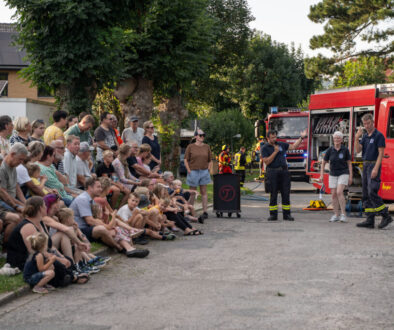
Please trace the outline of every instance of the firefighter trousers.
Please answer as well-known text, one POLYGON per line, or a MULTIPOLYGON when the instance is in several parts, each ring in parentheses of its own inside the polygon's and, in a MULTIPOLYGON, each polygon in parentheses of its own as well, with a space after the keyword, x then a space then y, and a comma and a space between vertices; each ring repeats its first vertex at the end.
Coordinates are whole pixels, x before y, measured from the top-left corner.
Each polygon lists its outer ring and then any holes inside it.
POLYGON ((362 179, 363 197, 363 201, 364 211, 368 217, 373 217, 380 214, 384 216, 388 215, 388 209, 384 203, 382 199, 378 194, 380 187, 381 182, 380 178, 381 172, 380 168, 376 177, 372 179, 371 177, 371 173, 376 163, 363 163, 363 175, 362 179))
POLYGON ((238 174, 240 177, 240 186, 242 187, 244 186, 245 178, 245 172, 247 171, 243 170, 235 170, 236 174, 238 174))
POLYGON ((266 173, 266 178, 269 182, 270 190, 270 201, 269 205, 270 215, 277 216, 278 212, 278 208, 277 197, 279 190, 281 193, 283 217, 290 215, 290 194, 291 182, 290 175, 289 171, 285 168, 279 168, 275 169, 267 168, 266 173))

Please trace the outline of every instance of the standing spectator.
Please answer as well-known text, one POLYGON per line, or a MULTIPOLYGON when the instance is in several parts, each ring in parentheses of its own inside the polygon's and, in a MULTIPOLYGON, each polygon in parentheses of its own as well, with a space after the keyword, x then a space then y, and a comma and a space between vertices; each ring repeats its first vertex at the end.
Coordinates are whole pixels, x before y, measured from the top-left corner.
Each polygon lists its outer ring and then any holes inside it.
POLYGON ((10 144, 12 145, 16 143, 17 142, 24 144, 26 146, 28 146, 29 142, 31 141, 30 136, 31 128, 32 128, 28 118, 26 117, 17 117, 15 121, 14 122, 14 129, 16 130, 17 134, 13 135, 10 139, 10 144))
POLYGON ((101 122, 100 126, 96 129, 94 134, 96 142, 98 145, 97 150, 97 154, 96 158, 98 162, 102 162, 103 158, 103 151, 108 150, 117 151, 119 147, 114 130, 113 130, 111 122, 114 120, 111 114, 107 112, 103 112, 100 118, 101 122))
POLYGON ((42 119, 38 119, 34 121, 33 120, 32 126, 31 135, 30 137, 31 141, 38 141, 43 142, 42 137, 44 135, 45 127, 45 123, 42 119))
POLYGON ((120 146, 123 142, 123 141, 118 130, 118 126, 117 128, 118 122, 117 117, 114 115, 112 115, 112 121, 111 123, 115 133, 117 141, 119 145, 120 146))
POLYGON ((139 147, 142 143, 142 140, 144 136, 144 129, 138 127, 139 122, 139 118, 135 116, 132 116, 129 121, 130 127, 125 129, 122 134, 122 139, 124 143, 128 143, 132 141, 136 141, 139 147))
POLYGON ((93 127, 95 123, 94 117, 91 115, 85 115, 80 122, 75 124, 67 129, 64 134, 66 139, 69 135, 73 135, 78 137, 80 138, 80 142, 89 142, 91 138, 90 131, 93 127))
POLYGON ((62 128, 63 130, 67 124, 67 112, 60 110, 58 110, 53 113, 53 116, 54 124, 46 128, 46 129, 44 133, 44 141, 46 145, 50 145, 53 140, 62 140, 65 145, 65 140, 63 132, 62 128))
POLYGON ((84 190, 86 179, 90 178, 93 175, 91 171, 93 166, 93 163, 91 159, 91 155, 90 148, 88 142, 81 142, 80 145, 79 153, 76 157, 77 165, 77 173, 78 187, 84 190))
POLYGON ((10 117, 6 115, 2 116, 0 116, 0 153, 4 158, 8 152, 11 146, 10 145, 8 138, 12 133, 14 126, 10 117))
POLYGON ((55 150, 50 146, 46 146, 43 155, 41 159, 38 163, 41 169, 41 175, 46 175, 47 179, 45 186, 52 189, 55 189, 61 197, 67 207, 72 203, 73 197, 67 193, 64 186, 62 182, 60 182, 58 177, 56 173, 55 166, 54 168, 53 163, 55 156, 55 150))
POLYGON ((74 212, 75 219, 80 229, 90 241, 100 239, 105 244, 116 249, 120 252, 125 250, 128 257, 137 257, 141 258, 145 257, 149 254, 149 250, 138 250, 133 247, 126 241, 122 239, 118 244, 114 239, 115 233, 113 234, 108 230, 107 230, 102 221, 94 218, 92 212, 92 206, 94 198, 99 197, 102 190, 100 181, 97 179, 91 178, 86 181, 86 191, 77 197, 73 202, 70 207, 74 212))
POLYGON ((28 150, 23 144, 19 143, 15 143, 11 148, 8 154, 5 158, 0 167, 0 205, 12 212, 18 211, 22 210, 26 200, 18 183, 17 182, 17 174, 16 167, 24 161, 28 154, 28 150))
POLYGON ((352 182, 352 166, 350 153, 348 149, 342 144, 343 140, 343 134, 337 130, 333 135, 333 139, 334 145, 329 148, 326 152, 321 167, 320 181, 323 180, 324 171, 326 162, 329 162, 330 166, 329 181, 329 187, 331 190, 334 215, 331 217, 330 222, 340 221, 342 222, 346 222, 345 210, 346 204, 344 193, 344 188, 348 185, 350 186, 352 182), (341 214, 338 212, 341 211, 341 214))
POLYGON ((77 188, 77 162, 76 157, 78 154, 80 147, 80 141, 79 137, 73 135, 69 135, 67 139, 67 144, 65 153, 64 158, 64 170, 68 177, 69 181, 69 186, 72 190, 77 188))
POLYGON ((380 178, 381 172, 381 165, 385 147, 385 140, 384 135, 375 128, 373 116, 371 114, 367 114, 362 117, 362 122, 366 131, 363 135, 363 127, 359 128, 355 136, 355 141, 354 146, 357 153, 362 151, 363 165, 362 185, 363 191, 363 202, 366 214, 368 215, 366 221, 357 224, 357 227, 374 228, 375 220, 375 215, 381 215, 382 219, 377 228, 382 229, 392 222, 392 217, 389 215, 388 210, 382 199, 378 194, 381 182, 380 178))
POLYGON ((143 123, 144 132, 144 136, 142 140, 142 144, 146 143, 150 145, 151 149, 152 160, 150 164, 149 165, 152 170, 155 166, 159 165, 160 167, 161 163, 160 146, 157 136, 154 135, 154 126, 152 122, 151 121, 147 121, 143 123))
POLYGON ((211 151, 209 146, 203 142, 205 138, 205 133, 199 128, 195 134, 196 142, 188 145, 186 149, 185 154, 184 162, 188 173, 187 176, 187 183, 190 187, 191 190, 197 190, 197 186, 201 187, 200 188, 200 192, 202 200, 203 212, 201 220, 208 218, 207 207, 208 207, 208 203, 207 186, 211 181, 210 175, 209 171, 212 165, 212 160, 211 151))
POLYGON ((74 125, 78 122, 78 117, 73 115, 71 115, 67 117, 67 123, 65 128, 66 130, 73 126, 74 125))

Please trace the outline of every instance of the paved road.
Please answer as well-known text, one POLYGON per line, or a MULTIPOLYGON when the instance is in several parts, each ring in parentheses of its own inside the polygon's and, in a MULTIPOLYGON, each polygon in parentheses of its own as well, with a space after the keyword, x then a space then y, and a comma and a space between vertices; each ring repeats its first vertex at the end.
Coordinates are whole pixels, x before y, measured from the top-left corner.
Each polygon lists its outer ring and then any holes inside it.
MULTIPOLYGON (((75 285, 41 297, 31 294, 0 308, 0 329, 394 329, 394 323, 394 225, 389 226, 387 230, 364 230, 356 228, 354 224, 360 219, 352 218, 348 224, 328 223, 329 212, 315 213, 295 210, 296 222, 269 223, 262 219, 267 215, 267 202, 243 201, 242 219, 210 219, 203 227, 205 235, 201 237, 180 238, 173 242, 150 242, 151 255, 146 260, 131 260, 122 256, 114 259, 110 265, 84 286, 75 285)), ((300 205, 316 195, 297 194, 292 201, 294 205, 300 205)))

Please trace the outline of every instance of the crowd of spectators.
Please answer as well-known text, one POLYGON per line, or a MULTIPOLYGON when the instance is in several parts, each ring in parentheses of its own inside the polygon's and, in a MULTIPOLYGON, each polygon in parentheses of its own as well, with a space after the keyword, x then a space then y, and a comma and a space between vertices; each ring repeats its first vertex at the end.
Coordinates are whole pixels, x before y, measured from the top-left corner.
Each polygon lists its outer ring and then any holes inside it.
POLYGON ((0 233, 8 264, 23 271, 25 280, 36 293, 47 293, 57 287, 66 286, 71 283, 85 283, 109 261, 109 257, 96 256, 90 251, 92 242, 98 241, 131 258, 143 258, 149 255, 149 249, 134 246, 148 244, 148 238, 167 241, 176 239, 175 233, 181 231, 188 236, 203 235, 202 231, 193 226, 193 222, 203 223, 206 218, 206 185, 210 179, 206 175, 211 159, 209 147, 203 143, 203 134, 200 130, 196 137, 198 146, 187 151, 186 163, 189 171, 190 190, 182 189, 182 182, 175 179, 174 174, 166 171, 162 174, 160 145, 152 121, 146 121, 140 128, 138 116, 129 118, 130 127, 119 133, 117 117, 105 111, 100 117, 100 125, 93 131, 96 119, 88 113, 82 113, 79 117, 68 116, 67 112, 59 110, 53 113, 53 124, 47 127, 41 118, 31 122, 25 117, 18 117, 13 122, 9 116, 0 116, 0 233), (201 188, 204 213, 197 217, 193 206, 197 193, 196 186, 201 188))

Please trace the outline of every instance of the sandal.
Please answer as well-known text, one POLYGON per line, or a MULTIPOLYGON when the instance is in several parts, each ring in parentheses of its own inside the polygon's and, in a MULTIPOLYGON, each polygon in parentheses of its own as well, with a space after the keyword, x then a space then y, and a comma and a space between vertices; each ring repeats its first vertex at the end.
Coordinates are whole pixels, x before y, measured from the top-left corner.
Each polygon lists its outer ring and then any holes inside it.
POLYGON ((196 229, 196 230, 191 231, 188 233, 183 236, 198 236, 203 234, 201 231, 196 229))
POLYGON ((46 294, 48 293, 48 290, 46 288, 42 287, 34 287, 32 290, 33 293, 46 294))
POLYGON ((79 284, 83 284, 87 283, 90 279, 89 275, 87 274, 81 274, 77 276, 76 275, 76 279, 75 277, 73 283, 79 284))

